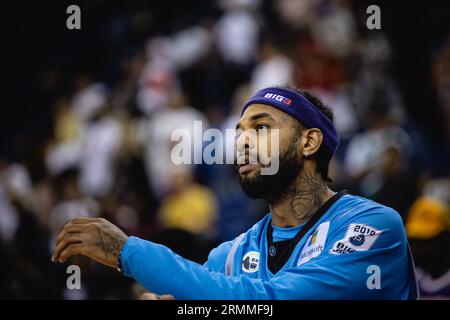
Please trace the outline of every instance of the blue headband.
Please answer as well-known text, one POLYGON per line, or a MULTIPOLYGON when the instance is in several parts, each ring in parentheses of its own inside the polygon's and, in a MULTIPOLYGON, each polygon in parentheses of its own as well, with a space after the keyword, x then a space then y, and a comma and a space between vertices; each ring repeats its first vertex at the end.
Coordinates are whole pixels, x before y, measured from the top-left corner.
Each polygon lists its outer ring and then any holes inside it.
POLYGON ((330 119, 313 105, 304 97, 300 94, 291 90, 274 87, 269 87, 259 91, 242 107, 241 116, 249 105, 254 104, 265 104, 276 108, 286 113, 299 120, 302 124, 308 128, 316 128, 320 129, 323 135, 323 143, 329 153, 330 158, 333 156, 339 144, 339 135, 334 125, 330 119))

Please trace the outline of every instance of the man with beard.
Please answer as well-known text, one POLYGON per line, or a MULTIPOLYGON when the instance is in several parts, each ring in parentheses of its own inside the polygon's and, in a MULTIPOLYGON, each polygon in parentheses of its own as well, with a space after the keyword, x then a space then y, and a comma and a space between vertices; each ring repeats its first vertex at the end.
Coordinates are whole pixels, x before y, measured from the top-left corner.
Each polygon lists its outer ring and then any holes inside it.
POLYGON ((68 223, 57 239, 53 260, 62 262, 72 255, 82 254, 119 270, 153 292, 160 294, 169 294, 178 299, 416 299, 417 295, 414 268, 401 218, 394 210, 364 198, 348 194, 344 191, 334 193, 328 186, 328 165, 339 144, 339 136, 333 123, 333 112, 308 92, 287 87, 269 87, 258 92, 243 106, 241 118, 236 128, 241 132, 237 140, 238 171, 241 184, 246 194, 253 198, 263 198, 269 203, 270 212, 250 229, 233 240, 222 244, 211 252, 206 263, 200 265, 182 258, 163 246, 134 237, 128 237, 115 226, 103 219, 77 218, 68 223), (258 144, 265 145, 272 131, 278 133, 279 157, 279 171, 273 175, 263 175, 263 169, 271 164, 249 160, 261 156, 258 144), (255 132, 259 137, 258 141, 249 137, 255 132))

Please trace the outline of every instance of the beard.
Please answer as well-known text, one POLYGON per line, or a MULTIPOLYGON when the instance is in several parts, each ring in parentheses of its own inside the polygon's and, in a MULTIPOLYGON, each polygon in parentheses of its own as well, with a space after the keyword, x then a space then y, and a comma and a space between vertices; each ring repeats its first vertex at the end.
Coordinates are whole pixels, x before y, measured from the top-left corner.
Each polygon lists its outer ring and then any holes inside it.
POLYGON ((294 184, 297 177, 303 168, 303 159, 298 155, 296 147, 291 147, 282 155, 280 155, 279 164, 279 169, 277 173, 273 175, 261 175, 261 168, 253 177, 241 176, 238 172, 239 181, 244 192, 248 197, 255 199, 263 199, 272 205, 279 203, 285 199, 293 190, 294 184))

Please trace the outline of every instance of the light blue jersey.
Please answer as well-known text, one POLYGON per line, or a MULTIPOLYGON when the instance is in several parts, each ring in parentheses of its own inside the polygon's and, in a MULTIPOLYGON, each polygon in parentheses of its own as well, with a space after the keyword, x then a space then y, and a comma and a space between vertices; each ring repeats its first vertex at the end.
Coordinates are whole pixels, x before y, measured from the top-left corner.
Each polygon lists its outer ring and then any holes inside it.
MULTIPOLYGON (((178 299, 416 299, 418 296, 413 264, 401 218, 394 210, 364 198, 346 194, 338 194, 319 218, 306 232, 295 246, 287 260, 274 275, 269 269, 269 258, 277 254, 274 246, 268 244, 267 228, 271 222, 271 215, 267 215, 249 230, 233 240, 223 243, 211 252, 205 264, 201 265, 182 258, 166 247, 134 237, 128 238, 121 255, 121 264, 125 275, 132 277, 147 289, 158 294, 171 294, 178 299)), ((293 237, 307 226, 284 229, 271 226, 273 242, 286 240, 293 237)))

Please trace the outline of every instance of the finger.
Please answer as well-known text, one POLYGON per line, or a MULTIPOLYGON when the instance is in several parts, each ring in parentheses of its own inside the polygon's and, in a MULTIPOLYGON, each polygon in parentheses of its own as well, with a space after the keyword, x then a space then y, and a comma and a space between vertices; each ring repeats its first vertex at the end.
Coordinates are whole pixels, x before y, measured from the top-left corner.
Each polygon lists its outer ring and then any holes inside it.
POLYGON ((75 225, 68 223, 70 224, 66 224, 62 231, 60 232, 55 241, 55 248, 57 245, 67 234, 72 233, 79 233, 83 231, 83 227, 79 225, 75 225))
POLYGON ((142 294, 139 298, 139 300, 158 300, 158 295, 154 294, 155 293, 146 292, 142 294))
POLYGON ((99 218, 82 217, 76 217, 70 221, 70 223, 75 224, 83 224, 95 222, 99 218))
POLYGON ((54 252, 52 256, 52 261, 54 262, 58 261, 61 252, 64 248, 70 244, 74 243, 78 243, 82 242, 82 239, 79 233, 68 233, 56 244, 54 252))
POLYGON ((59 259, 60 262, 64 262, 69 258, 72 256, 80 254, 83 254, 84 248, 84 244, 80 243, 72 243, 74 244, 69 244, 61 253, 59 259))
POLYGON ((170 294, 158 295, 154 293, 150 292, 146 292, 141 295, 140 294, 139 300, 175 300, 175 298, 171 295, 170 294))
POLYGON ((68 223, 64 228, 58 236, 55 242, 55 248, 59 243, 67 234, 76 233, 82 233, 90 230, 95 226, 93 223, 87 224, 72 224, 68 223))
POLYGON ((82 238, 80 234, 78 233, 69 233, 58 243, 55 249, 52 259, 55 262, 59 260, 61 252, 65 249, 68 245, 82 242, 82 238))

